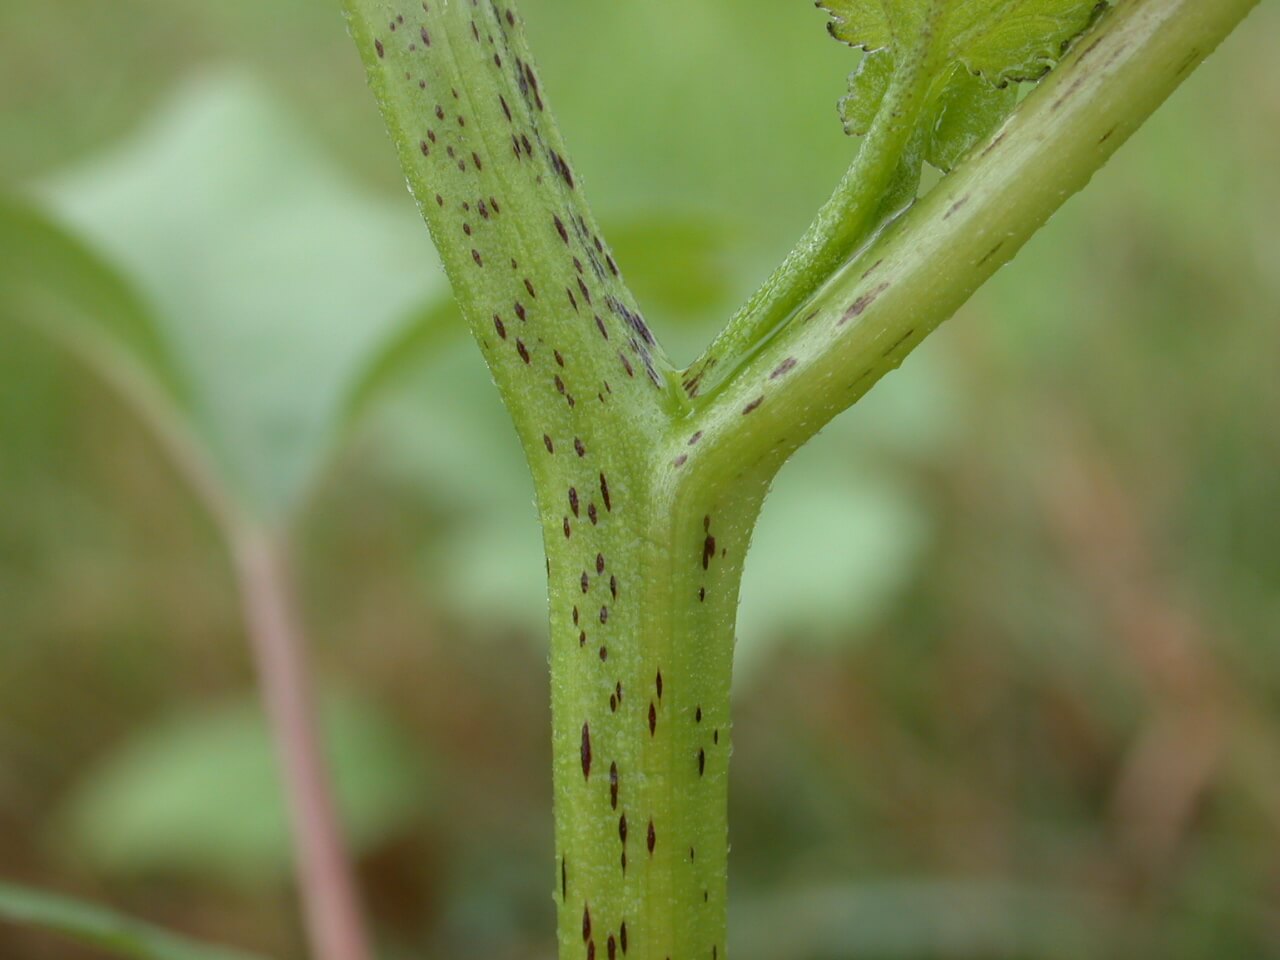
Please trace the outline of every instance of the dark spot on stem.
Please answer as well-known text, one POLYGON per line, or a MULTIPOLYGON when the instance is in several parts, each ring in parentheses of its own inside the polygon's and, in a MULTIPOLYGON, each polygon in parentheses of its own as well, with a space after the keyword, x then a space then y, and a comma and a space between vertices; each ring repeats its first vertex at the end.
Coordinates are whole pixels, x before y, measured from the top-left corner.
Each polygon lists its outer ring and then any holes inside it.
POLYGON ((970 198, 970 195, 966 194, 954 202, 943 217, 944 220, 948 219, 965 205, 970 198))
POLYGON ((847 308, 837 325, 841 325, 850 320, 862 314, 890 285, 886 282, 880 282, 875 288, 859 297, 847 308))
POLYGON ((1087 78, 1087 74, 1080 74, 1072 83, 1050 106, 1050 112, 1058 110, 1083 84, 1087 78))
POLYGON ((563 180, 570 189, 575 189, 575 183, 572 171, 566 161, 553 149, 549 151, 549 157, 552 168, 563 180))
POLYGON ((914 327, 906 331, 902 336, 883 352, 882 356, 887 357, 911 337, 914 332, 914 327))
POLYGON ((1004 240, 1000 240, 978 261, 977 266, 981 266, 993 257, 1004 245, 1004 240))
POLYGON ((582 729, 581 746, 581 762, 585 780, 589 779, 592 757, 589 724, 584 722, 582 729))

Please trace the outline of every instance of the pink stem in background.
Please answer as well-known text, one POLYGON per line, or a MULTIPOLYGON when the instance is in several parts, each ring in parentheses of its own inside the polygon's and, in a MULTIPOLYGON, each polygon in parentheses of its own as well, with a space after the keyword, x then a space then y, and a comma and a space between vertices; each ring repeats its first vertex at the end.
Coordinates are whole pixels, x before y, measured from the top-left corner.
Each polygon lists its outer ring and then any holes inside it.
POLYGON ((281 543, 262 531, 241 529, 232 537, 234 559, 259 683, 283 777, 296 859, 296 872, 313 960, 373 960, 331 785, 331 781, 318 731, 307 661, 306 645, 295 598, 286 550, 281 543))

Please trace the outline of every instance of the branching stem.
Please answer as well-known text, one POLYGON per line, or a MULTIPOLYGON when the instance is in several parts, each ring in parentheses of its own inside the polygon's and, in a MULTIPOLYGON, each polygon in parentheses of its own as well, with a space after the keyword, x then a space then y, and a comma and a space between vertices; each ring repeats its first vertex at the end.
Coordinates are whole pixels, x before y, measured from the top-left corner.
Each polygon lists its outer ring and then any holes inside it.
POLYGON ((911 134, 930 71, 930 29, 900 67, 852 169, 789 260, 736 318, 681 385, 645 323, 589 211, 547 103, 511 0, 346 0, 352 30, 415 196, 434 235, 460 304, 510 411, 531 466, 547 554, 557 857, 554 879, 562 960, 658 960, 725 956, 729 694, 737 597, 745 551, 769 481, 790 454, 901 360, 1023 244, 1248 12, 1257 0, 1126 0, 1099 21, 1000 130, 927 195, 881 231, 886 196, 911 134))
POLYGON ((936 29, 946 2, 934 0, 910 51, 897 62, 885 96, 869 130, 860 140, 855 158, 834 191, 785 260, 726 325, 703 354, 683 374, 683 384, 691 396, 706 395, 731 375, 734 368, 768 337, 795 316, 795 312, 852 253, 869 240, 886 215, 897 211, 884 209, 886 202, 892 202, 893 186, 907 143, 914 134, 933 73, 936 29))

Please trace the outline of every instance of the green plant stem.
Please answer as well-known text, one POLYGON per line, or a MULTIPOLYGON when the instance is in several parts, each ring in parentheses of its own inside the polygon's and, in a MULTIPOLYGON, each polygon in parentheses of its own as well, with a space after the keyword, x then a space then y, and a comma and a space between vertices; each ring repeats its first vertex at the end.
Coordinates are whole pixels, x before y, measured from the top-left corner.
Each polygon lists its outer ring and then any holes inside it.
POLYGON ((737 488, 729 495, 713 496, 681 482, 670 462, 649 464, 626 482, 610 519, 616 531, 597 552, 565 537, 555 504, 543 504, 551 591, 551 660, 556 799, 558 931, 562 957, 613 956, 616 948, 637 957, 724 956, 726 920, 728 762, 731 748, 729 700, 735 615, 743 560, 764 490, 737 488))
POLYGON ((909 52, 899 59, 871 127, 859 141, 856 156, 836 188, 786 259, 720 332, 704 352, 683 374, 683 384, 691 396, 708 393, 730 375, 741 359, 793 317, 798 309, 858 247, 870 238, 887 213, 883 204, 892 201, 892 185, 904 152, 914 132, 933 76, 934 40, 945 2, 934 0, 909 52))
POLYGON ((868 233, 903 146, 896 124, 921 94, 920 81, 900 74, 891 109, 828 210, 774 287, 753 301, 712 351, 731 345, 715 386, 691 401, 643 322, 581 195, 511 3, 346 0, 351 28, 416 199, 430 227, 464 313, 511 413, 533 474, 546 549, 549 588, 558 925, 561 958, 672 960, 725 956, 729 699, 734 623, 743 559, 768 483, 790 453, 891 369, 1029 237, 1248 11, 1257 0, 1129 0, 1097 26, 987 144, 846 264, 842 261, 868 233))
POLYGON ((318 730, 306 654, 306 646, 285 549, 280 540, 252 527, 242 527, 231 536, 233 556, 262 697, 276 749, 289 811, 306 930, 313 960, 372 960, 373 956, 343 838, 331 780, 318 730))
POLYGON ((842 266, 802 309, 797 319, 740 367, 718 393, 698 400, 694 417, 704 430, 703 455, 717 464, 710 472, 776 465, 891 371, 939 324, 949 317, 1071 197, 1246 15, 1258 0, 1127 0, 1107 13, 989 139, 849 263, 842 266))

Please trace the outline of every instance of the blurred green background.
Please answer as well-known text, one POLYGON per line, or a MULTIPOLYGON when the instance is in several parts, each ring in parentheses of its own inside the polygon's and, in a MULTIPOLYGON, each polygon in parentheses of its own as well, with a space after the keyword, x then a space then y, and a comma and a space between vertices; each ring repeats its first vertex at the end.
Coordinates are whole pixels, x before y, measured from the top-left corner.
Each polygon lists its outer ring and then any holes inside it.
MULTIPOLYGON (((742 960, 985 958, 1255 958, 1280 956, 1280 163, 1280 9, 1268 1, 1020 255, 894 375, 802 452, 780 475, 747 565, 736 688, 731 949, 742 960)), ((0 185, 44 205, 133 280, 157 315, 232 487, 265 515, 295 516, 300 588, 325 696, 325 721, 365 893, 386 957, 551 958, 554 938, 544 591, 530 484, 478 353, 453 317, 336 4, 306 0, 5 0, 0 10, 0 185), (435 318, 426 342, 396 354, 395 373, 361 404, 353 365, 423 310, 435 318), (380 243, 409 265, 389 281, 380 243)), ((133 407, 27 318, 0 308, 0 877, 97 899, 166 925, 289 959, 303 957, 276 781, 257 708, 233 577, 215 526, 133 407)), ((621 264, 674 357, 685 363, 789 247, 851 157, 834 110, 852 55, 825 38, 821 16, 800 0, 523 0, 544 83, 621 264)), ((85 960, 96 955, 30 931, 0 925, 0 958, 85 960)))

